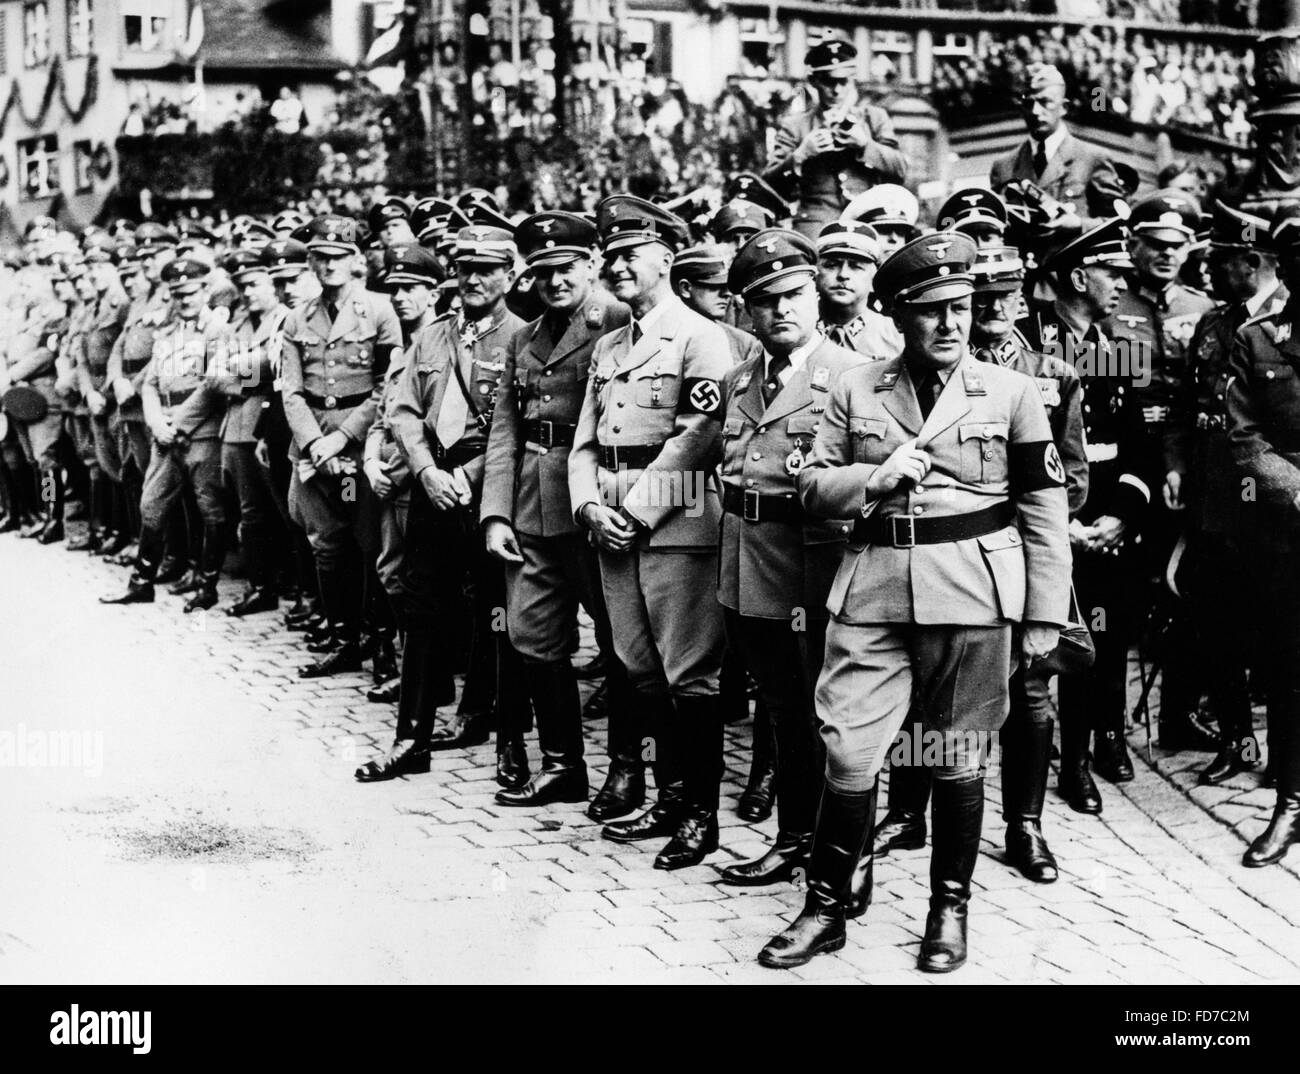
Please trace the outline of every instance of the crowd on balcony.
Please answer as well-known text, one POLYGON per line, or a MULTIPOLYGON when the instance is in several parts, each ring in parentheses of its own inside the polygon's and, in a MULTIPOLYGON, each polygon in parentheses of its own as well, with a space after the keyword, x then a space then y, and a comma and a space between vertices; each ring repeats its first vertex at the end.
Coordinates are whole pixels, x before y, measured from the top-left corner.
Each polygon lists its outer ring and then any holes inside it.
POLYGON ((1029 63, 1044 62, 1056 65, 1067 78, 1069 97, 1075 113, 1102 112, 1126 116, 1136 123, 1190 130, 1244 144, 1250 130, 1246 116, 1252 93, 1253 56, 1249 49, 1204 42, 1153 39, 1140 32, 1123 34, 1110 27, 1057 27, 1000 39, 981 34, 971 56, 941 58, 935 66, 932 96, 942 116, 953 116, 1005 109, 1014 100, 1013 89, 1029 63))

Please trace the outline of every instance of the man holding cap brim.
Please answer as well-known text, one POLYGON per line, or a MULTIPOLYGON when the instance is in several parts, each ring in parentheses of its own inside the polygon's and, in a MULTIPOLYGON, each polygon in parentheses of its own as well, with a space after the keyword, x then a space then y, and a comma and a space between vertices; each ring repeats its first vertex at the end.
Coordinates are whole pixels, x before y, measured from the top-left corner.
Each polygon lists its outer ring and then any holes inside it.
POLYGON ((912 240, 883 263, 876 278, 878 294, 904 336, 902 357, 849 370, 832 390, 811 455, 797 477, 801 504, 813 518, 856 520, 827 603, 831 616, 815 702, 827 751, 826 784, 809 862, 807 900, 795 922, 760 952, 760 963, 781 968, 803 964, 820 952, 842 948, 853 872, 870 847, 868 830, 880 769, 912 706, 920 711, 929 746, 922 754, 929 762, 936 752, 930 906, 918 965, 925 972, 948 972, 965 963, 967 903, 980 840, 986 741, 1008 716, 1013 625, 1021 623, 1020 659, 1029 664, 1051 653, 1067 615, 1069 557, 1064 473, 1036 385, 1021 373, 977 362, 969 350, 974 242, 957 232, 940 232, 912 240))

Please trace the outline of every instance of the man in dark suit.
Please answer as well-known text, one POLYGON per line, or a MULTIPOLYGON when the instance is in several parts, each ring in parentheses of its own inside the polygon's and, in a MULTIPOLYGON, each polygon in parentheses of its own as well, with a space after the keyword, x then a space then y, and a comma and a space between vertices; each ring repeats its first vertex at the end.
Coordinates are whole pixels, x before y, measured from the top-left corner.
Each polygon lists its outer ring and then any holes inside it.
POLYGON ((805 61, 818 102, 815 108, 799 112, 783 121, 776 135, 771 166, 763 176, 780 194, 799 200, 793 228, 814 239, 823 225, 838 218, 851 199, 878 183, 903 183, 907 165, 886 110, 860 100, 852 75, 857 55, 855 47, 842 40, 827 40, 810 48, 805 61))
POLYGON ((999 194, 1013 181, 1028 180, 1059 203, 1064 211, 1046 226, 1063 238, 1089 229, 1100 221, 1090 218, 1110 215, 1114 198, 1119 196, 1120 184, 1114 166, 1104 155, 1075 138, 1064 124, 1066 82, 1057 67, 1039 64, 1029 68, 1029 80, 1020 102, 1030 137, 1016 151, 995 161, 990 174, 990 186, 999 194))

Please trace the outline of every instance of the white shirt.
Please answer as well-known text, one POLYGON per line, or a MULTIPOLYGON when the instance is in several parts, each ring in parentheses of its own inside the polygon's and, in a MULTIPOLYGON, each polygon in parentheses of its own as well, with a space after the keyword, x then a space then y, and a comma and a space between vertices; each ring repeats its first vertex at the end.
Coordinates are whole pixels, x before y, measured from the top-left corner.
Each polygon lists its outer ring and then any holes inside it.
POLYGON ((1253 318, 1257 316, 1265 305, 1276 293, 1281 283, 1275 282, 1272 286, 1262 289, 1245 301, 1248 317, 1253 318))
POLYGON ((650 329, 662 315, 665 309, 672 300, 671 296, 659 302, 653 307, 640 319, 634 317, 630 324, 639 327, 642 338, 649 334, 650 329))
MULTIPOLYGON (((778 378, 783 386, 787 384, 791 376, 804 366, 808 357, 822 342, 824 338, 820 332, 814 332, 807 342, 790 353, 789 358, 789 365, 781 370, 778 374, 778 378)), ((767 354, 765 358, 764 381, 770 378, 773 356, 767 354)))
MULTIPOLYGON (((1058 152, 1066 137, 1068 132, 1063 122, 1041 143, 1046 160, 1050 162, 1058 152)), ((1039 143, 1035 143, 1036 149, 1039 143)))

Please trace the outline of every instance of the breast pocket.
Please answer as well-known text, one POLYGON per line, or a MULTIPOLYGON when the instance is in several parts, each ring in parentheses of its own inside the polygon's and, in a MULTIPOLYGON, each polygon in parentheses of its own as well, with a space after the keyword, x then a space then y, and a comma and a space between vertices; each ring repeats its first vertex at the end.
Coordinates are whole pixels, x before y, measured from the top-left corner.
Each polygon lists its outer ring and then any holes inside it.
POLYGON ((875 464, 883 463, 889 456, 886 440, 888 421, 884 419, 872 418, 851 418, 848 424, 853 443, 853 453, 854 461, 875 464))
POLYGON ((962 480, 968 484, 985 484, 1005 482, 1008 476, 1007 445, 1009 427, 1007 422, 964 423, 959 429, 962 470, 962 480))
POLYGON ((1289 363, 1277 363, 1257 366, 1258 384, 1264 395, 1269 409, 1280 407, 1290 408, 1294 403, 1297 393, 1297 379, 1295 371, 1289 363))
POLYGON ((648 375, 637 379, 635 385, 635 399, 638 406, 648 408, 676 408, 680 387, 678 375, 665 373, 648 375))
POLYGON ((373 361, 375 334, 364 335, 358 333, 345 336, 340 342, 340 346, 343 350, 343 357, 347 366, 352 369, 369 369, 373 361))

